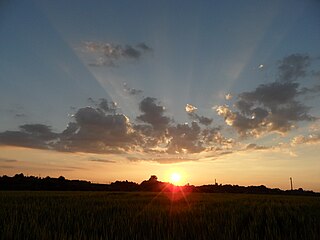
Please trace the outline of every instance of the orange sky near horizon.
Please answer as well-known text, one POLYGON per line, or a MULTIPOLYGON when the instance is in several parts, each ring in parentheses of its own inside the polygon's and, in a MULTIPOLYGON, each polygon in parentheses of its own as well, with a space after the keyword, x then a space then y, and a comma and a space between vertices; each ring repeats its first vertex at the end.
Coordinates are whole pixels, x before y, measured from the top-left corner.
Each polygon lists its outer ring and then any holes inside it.
POLYGON ((82 153, 67 153, 45 150, 40 150, 16 147, 1 146, 0 171, 0 175, 13 175, 17 173, 23 173, 26 175, 58 177, 63 176, 69 179, 77 179, 86 180, 99 183, 109 183, 118 180, 124 180, 133 181, 139 183, 147 179, 152 175, 156 175, 160 181, 170 182, 172 173, 179 173, 181 176, 180 184, 183 185, 188 183, 194 185, 214 184, 215 179, 220 184, 229 184, 249 186, 252 185, 264 185, 271 188, 280 188, 285 190, 290 188, 289 177, 293 177, 294 188, 302 188, 306 190, 320 191, 320 176, 319 171, 320 165, 317 155, 317 150, 315 146, 308 146, 301 149, 295 149, 295 153, 290 149, 285 150, 283 149, 274 150, 268 153, 264 152, 246 153, 237 153, 211 160, 202 160, 170 164, 161 164, 156 162, 144 161, 130 161, 124 158, 120 158, 116 155, 101 155, 82 153), (299 156, 308 152, 310 156, 313 155, 310 166, 301 166, 299 156), (298 155, 293 157, 293 153, 298 155))

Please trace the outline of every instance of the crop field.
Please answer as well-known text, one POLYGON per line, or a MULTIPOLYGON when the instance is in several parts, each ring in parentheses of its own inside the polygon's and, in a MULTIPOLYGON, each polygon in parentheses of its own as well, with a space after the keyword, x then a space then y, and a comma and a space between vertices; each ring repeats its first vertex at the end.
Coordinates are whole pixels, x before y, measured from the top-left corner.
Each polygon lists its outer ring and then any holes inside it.
POLYGON ((320 199, 315 197, 281 196, 259 195, 194 193, 187 195, 182 195, 178 193, 151 193, 135 192, 131 193, 123 192, 0 192, 0 239, 309 239, 320 239, 320 199))

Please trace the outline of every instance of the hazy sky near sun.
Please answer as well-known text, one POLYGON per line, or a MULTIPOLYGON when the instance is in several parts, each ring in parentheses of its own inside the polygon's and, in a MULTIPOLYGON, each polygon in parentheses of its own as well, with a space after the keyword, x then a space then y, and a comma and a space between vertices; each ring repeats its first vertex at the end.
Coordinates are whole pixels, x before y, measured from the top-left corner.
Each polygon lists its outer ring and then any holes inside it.
POLYGON ((126 179, 140 182, 153 173, 165 182, 173 171, 181 171, 183 183, 199 184, 212 183, 216 177, 218 182, 249 185, 266 185, 272 187, 288 188, 289 177, 293 177, 296 186, 320 191, 320 163, 319 159, 320 129, 320 50, 320 2, 315 0, 297 1, 88 1, 4 0, 0 4, 0 174, 10 175, 20 172, 37 175, 64 176, 102 182, 126 179))

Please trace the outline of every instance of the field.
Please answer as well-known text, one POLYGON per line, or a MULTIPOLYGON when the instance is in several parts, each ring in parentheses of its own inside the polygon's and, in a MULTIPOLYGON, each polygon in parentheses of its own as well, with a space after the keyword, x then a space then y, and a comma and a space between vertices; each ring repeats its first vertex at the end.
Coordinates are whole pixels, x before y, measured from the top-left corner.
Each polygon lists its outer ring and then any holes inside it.
POLYGON ((320 199, 315 197, 280 196, 233 194, 213 194, 195 193, 176 199, 172 202, 172 195, 136 192, 132 193, 118 192, 0 192, 0 239, 154 239, 309 239, 320 239, 320 199))

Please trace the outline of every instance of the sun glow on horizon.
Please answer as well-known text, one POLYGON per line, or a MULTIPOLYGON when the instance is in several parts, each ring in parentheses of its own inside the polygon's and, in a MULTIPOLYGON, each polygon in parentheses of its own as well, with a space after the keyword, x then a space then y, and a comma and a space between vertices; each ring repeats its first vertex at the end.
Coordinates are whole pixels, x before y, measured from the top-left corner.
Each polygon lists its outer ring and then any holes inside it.
POLYGON ((176 185, 180 183, 181 179, 181 174, 180 174, 176 172, 175 172, 171 174, 170 179, 171 183, 175 184, 176 185))

